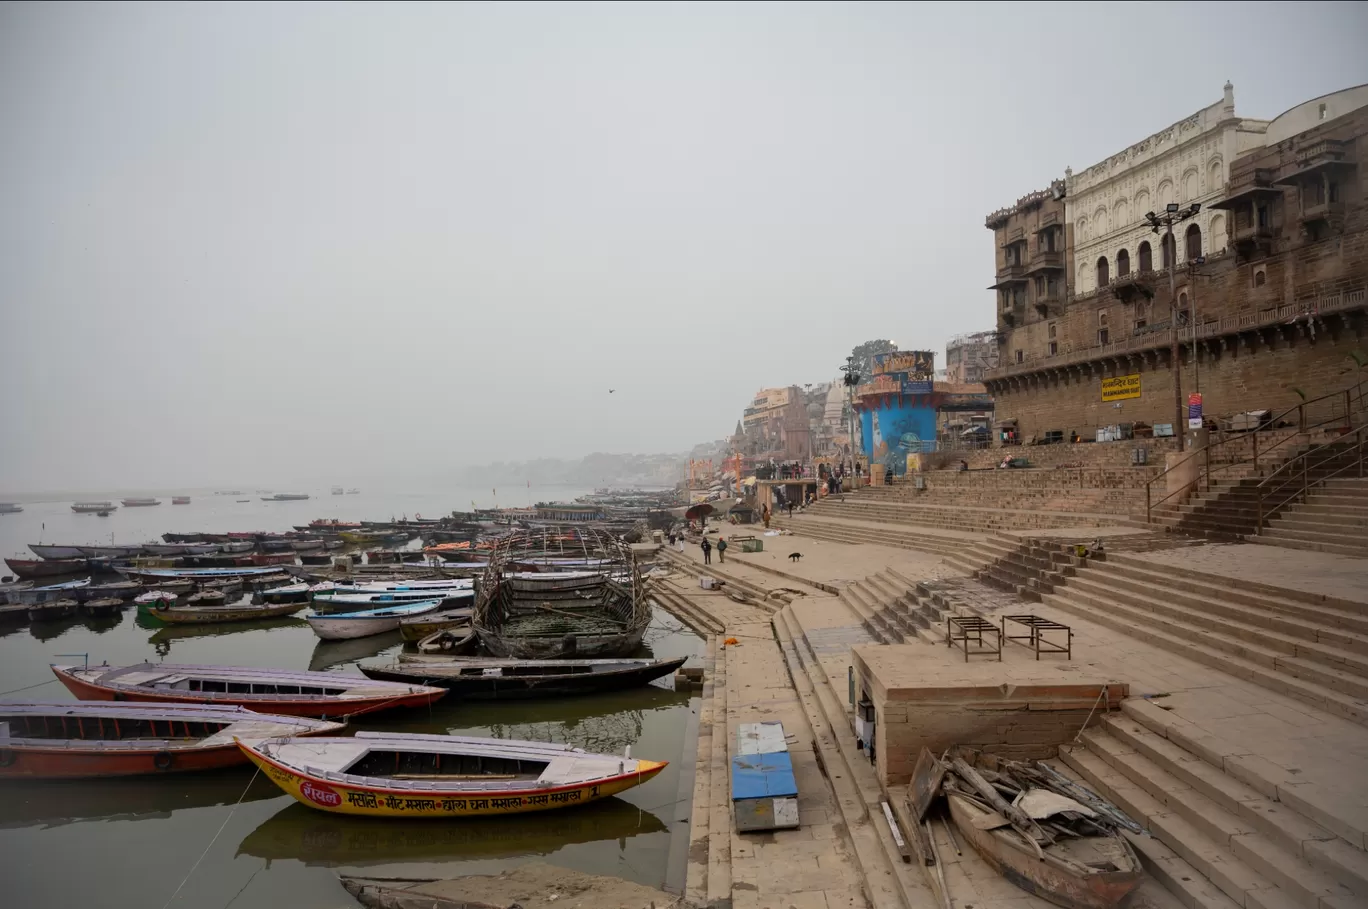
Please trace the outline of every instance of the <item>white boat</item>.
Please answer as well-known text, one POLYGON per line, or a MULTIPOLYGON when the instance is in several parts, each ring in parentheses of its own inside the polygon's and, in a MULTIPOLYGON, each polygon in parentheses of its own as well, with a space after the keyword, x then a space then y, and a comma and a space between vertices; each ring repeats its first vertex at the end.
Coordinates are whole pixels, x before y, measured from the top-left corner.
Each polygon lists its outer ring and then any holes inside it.
POLYGON ((81 558, 86 558, 80 546, 55 545, 45 544, 29 544, 30 550, 41 559, 47 560, 81 558))
POLYGON ((77 547, 85 558, 128 558, 136 556, 142 553, 143 545, 127 546, 83 546, 77 547))
POLYGON ((81 580, 71 581, 56 584, 11 591, 9 595, 10 602, 18 604, 34 605, 66 599, 72 599, 77 595, 77 591, 89 586, 91 582, 90 577, 81 580))
POLYGON ((435 599, 446 605, 472 605, 474 596, 473 588, 448 588, 419 591, 403 591, 351 594, 347 593, 323 594, 315 593, 312 598, 316 612, 325 613, 385 608, 435 599))
POLYGON ((242 553, 252 551, 255 547, 255 541, 251 540, 230 540, 219 545, 222 551, 226 553, 242 553))
POLYGON ((73 511, 79 513, 91 513, 108 512, 114 510, 118 507, 113 503, 109 501, 103 501, 101 502, 76 502, 71 506, 73 511))
POLYGON ((348 613, 308 616, 307 620, 317 636, 323 640, 341 640, 365 637, 397 629, 403 619, 437 611, 442 605, 442 599, 431 599, 423 601, 393 606, 388 608, 348 613))
POLYGON ((208 554, 220 551, 222 544, 212 543, 158 543, 151 542, 144 544, 144 548, 155 555, 197 555, 208 554))

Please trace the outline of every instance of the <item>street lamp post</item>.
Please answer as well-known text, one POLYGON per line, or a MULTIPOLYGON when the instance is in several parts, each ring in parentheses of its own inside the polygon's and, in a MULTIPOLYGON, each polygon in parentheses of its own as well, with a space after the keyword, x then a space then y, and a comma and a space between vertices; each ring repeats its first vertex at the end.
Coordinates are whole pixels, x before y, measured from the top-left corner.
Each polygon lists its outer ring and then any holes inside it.
POLYGON ((1175 406, 1174 433, 1181 451, 1184 447, 1184 408, 1181 389, 1180 368, 1180 339, 1178 327, 1178 313, 1176 287, 1176 272, 1178 256, 1176 241, 1173 231, 1173 225, 1196 215, 1200 209, 1200 203, 1195 202, 1185 208, 1181 208, 1175 203, 1168 203, 1162 213, 1148 212, 1145 216, 1145 221, 1156 235, 1162 226, 1169 242, 1168 249, 1172 257, 1168 264, 1171 305, 1171 328, 1172 332, 1171 355, 1171 367, 1175 406))

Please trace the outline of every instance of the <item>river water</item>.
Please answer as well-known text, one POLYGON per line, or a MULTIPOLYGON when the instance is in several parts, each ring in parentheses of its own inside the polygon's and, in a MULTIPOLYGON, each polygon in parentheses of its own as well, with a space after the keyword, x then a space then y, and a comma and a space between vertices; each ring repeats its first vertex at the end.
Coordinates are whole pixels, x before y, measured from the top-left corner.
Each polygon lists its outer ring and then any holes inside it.
MULTIPOLYGON (((665 679, 634 691, 579 698, 497 703, 440 701, 430 709, 359 718, 355 727, 566 742, 595 752, 620 753, 630 744, 633 756, 672 762, 657 778, 614 799, 564 811, 482 820, 424 822, 357 819, 331 815, 299 805, 249 768, 204 774, 98 782, 0 783, 0 855, 4 856, 6 906, 43 907, 82 905, 126 909, 163 906, 185 881, 172 907, 275 907, 331 909, 353 904, 338 882, 339 872, 422 879, 488 873, 533 859, 659 887, 681 888, 685 869, 698 703, 696 695, 676 692, 665 679)), ((0 700, 64 701, 72 698, 51 676, 48 663, 84 660, 117 664, 151 660, 316 669, 356 674, 356 662, 399 653, 398 632, 357 641, 322 643, 299 618, 196 629, 158 627, 129 608, 121 616, 32 624, 0 633, 0 700)), ((163 531, 283 530, 318 516, 383 519, 404 513, 439 514, 461 506, 445 496, 376 499, 367 509, 363 494, 306 502, 271 503, 224 501, 225 496, 196 498, 189 506, 120 509, 108 518, 72 515, 68 502, 26 504, 24 514, 0 516, 0 552, 14 553, 40 537, 51 542, 138 541, 157 538, 163 531)), ((696 666, 703 642, 659 610, 646 636, 646 647, 658 657, 690 656, 696 666)), ((568 490, 538 498, 570 498, 584 490, 568 490)))

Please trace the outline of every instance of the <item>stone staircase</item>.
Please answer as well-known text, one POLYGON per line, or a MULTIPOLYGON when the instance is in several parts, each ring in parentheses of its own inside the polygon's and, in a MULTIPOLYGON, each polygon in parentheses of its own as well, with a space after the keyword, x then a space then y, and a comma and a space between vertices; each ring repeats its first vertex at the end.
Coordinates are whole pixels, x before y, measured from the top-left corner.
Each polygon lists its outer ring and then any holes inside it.
POLYGON ((919 531, 908 525, 879 524, 875 521, 826 517, 836 512, 819 512, 812 510, 807 513, 797 514, 792 518, 776 516, 772 519, 773 526, 816 539, 851 544, 869 543, 907 549, 939 555, 947 555, 957 551, 966 542, 965 538, 931 532, 919 531))
POLYGON ((1040 598, 1042 602, 1122 632, 1362 724, 1368 725, 1368 605, 1239 582, 1233 578, 1205 574, 1119 554, 1109 556, 1040 598))
POLYGON ((1305 501, 1287 507, 1250 541, 1288 548, 1368 557, 1368 478, 1338 477, 1326 480, 1321 486, 1308 490, 1305 501))
POLYGON ((1083 732, 1080 745, 1066 746, 1060 751, 1061 770, 1108 798, 1152 834, 1128 837, 1148 870, 1190 909, 1346 909, 1368 905, 1368 853, 1363 852, 1363 831, 1329 829, 1338 823, 1310 806, 1295 804, 1295 796, 1275 780, 1263 776, 1256 762, 1223 756, 1193 744, 1202 740, 1197 731, 1148 700, 1133 698, 1122 703, 1122 710, 1083 732))
POLYGON ((823 499, 811 506, 803 516, 818 519, 841 519, 880 523, 895 526, 912 526, 962 532, 983 532, 1083 526, 1109 526, 1122 522, 1126 518, 1098 512, 1075 512, 1056 510, 1012 509, 1005 505, 973 506, 969 504, 920 504, 899 500, 876 487, 823 499))
POLYGON ((938 602, 934 593, 924 585, 910 580, 892 569, 885 570, 843 588, 839 597, 860 619, 866 631, 880 643, 901 643, 917 640, 933 643, 943 641, 943 633, 937 632, 935 627, 942 619, 947 607, 942 600, 938 602))

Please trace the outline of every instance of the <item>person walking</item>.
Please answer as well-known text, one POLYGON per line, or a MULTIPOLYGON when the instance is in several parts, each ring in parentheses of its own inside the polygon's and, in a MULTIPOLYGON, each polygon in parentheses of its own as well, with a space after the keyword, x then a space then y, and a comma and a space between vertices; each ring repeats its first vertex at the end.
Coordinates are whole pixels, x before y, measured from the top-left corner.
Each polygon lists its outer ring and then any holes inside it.
POLYGON ((712 547, 709 541, 705 537, 701 543, 701 548, 703 553, 705 565, 709 565, 711 562, 711 555, 712 547))
POLYGON ((727 540, 720 538, 716 546, 720 563, 725 563, 725 552, 728 546, 727 540))
POLYGON ((769 505, 765 504, 762 508, 762 518, 765 529, 770 529, 771 513, 769 505))
POLYGON ((681 554, 685 552, 685 540, 682 531, 676 538, 676 543, 677 549, 681 554))
POLYGON ((791 500, 787 502, 788 514, 789 518, 792 519, 794 510, 794 502, 791 500))

